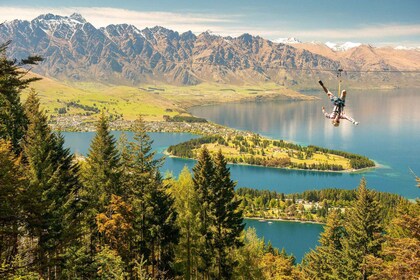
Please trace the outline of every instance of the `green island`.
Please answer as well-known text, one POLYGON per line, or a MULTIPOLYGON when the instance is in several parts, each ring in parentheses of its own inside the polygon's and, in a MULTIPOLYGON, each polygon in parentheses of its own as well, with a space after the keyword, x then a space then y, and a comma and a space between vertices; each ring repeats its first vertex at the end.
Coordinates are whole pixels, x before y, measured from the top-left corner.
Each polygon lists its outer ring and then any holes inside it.
POLYGON ((171 146, 166 151, 172 156, 188 158, 197 158, 199 151, 202 147, 206 147, 211 154, 216 154, 220 149, 223 154, 229 163, 240 164, 248 164, 268 167, 289 168, 308 170, 333 171, 343 171, 358 170, 363 168, 374 167, 375 163, 371 160, 363 156, 342 151, 328 149, 311 145, 306 147, 281 140, 276 140, 268 139, 254 133, 249 133, 245 135, 226 134, 228 135, 212 135, 190 140, 186 142, 171 146))

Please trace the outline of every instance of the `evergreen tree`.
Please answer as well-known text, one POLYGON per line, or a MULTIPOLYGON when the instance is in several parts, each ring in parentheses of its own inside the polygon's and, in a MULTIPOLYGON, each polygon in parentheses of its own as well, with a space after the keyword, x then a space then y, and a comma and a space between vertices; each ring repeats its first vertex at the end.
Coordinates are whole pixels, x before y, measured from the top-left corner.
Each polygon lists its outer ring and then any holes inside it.
POLYGON ((339 211, 331 211, 327 218, 327 222, 324 228, 324 232, 322 233, 319 241, 320 245, 316 247, 316 249, 305 255, 302 265, 304 276, 309 279, 341 279, 345 278, 340 273, 339 267, 342 266, 342 251, 343 247, 342 243, 345 236, 345 230, 340 219, 339 211))
POLYGON ((111 249, 107 246, 103 246, 95 257, 95 265, 97 268, 96 275, 95 279, 105 280, 112 279, 118 280, 122 280, 126 279, 126 274, 124 271, 124 264, 121 258, 116 251, 111 249))
POLYGON ((83 167, 83 173, 84 188, 82 194, 82 198, 85 204, 84 219, 85 224, 84 228, 86 240, 88 244, 87 252, 90 257, 90 263, 93 263, 95 254, 100 246, 105 245, 105 241, 101 236, 98 231, 96 223, 96 218, 98 214, 105 212, 106 208, 110 203, 112 194, 121 196, 122 191, 120 181, 121 174, 119 153, 116 147, 115 140, 109 130, 108 121, 103 112, 96 127, 96 133, 91 143, 85 165, 83 167))
POLYGON ((212 199, 210 205, 211 209, 212 227, 213 245, 216 250, 216 279, 230 279, 233 272, 233 267, 237 264, 229 257, 229 253, 234 249, 243 245, 240 241, 240 235, 244 228, 242 212, 239 208, 241 201, 235 199, 235 194, 234 189, 236 184, 230 179, 230 172, 225 159, 220 149, 214 160, 215 169, 212 192, 212 199))
POLYGON ((137 234, 132 237, 131 244, 131 258, 140 263, 143 258, 147 265, 151 265, 151 250, 150 246, 151 240, 150 229, 152 210, 149 206, 150 200, 150 190, 152 187, 152 182, 155 175, 161 162, 154 159, 155 154, 152 150, 152 142, 150 138, 147 134, 143 122, 141 119, 136 120, 132 129, 135 130, 134 141, 129 143, 123 138, 121 141, 121 159, 123 163, 123 174, 122 179, 125 190, 123 196, 127 196, 128 202, 132 205, 134 218, 133 229, 137 234))
POLYGON ((174 255, 175 245, 178 244, 179 238, 179 229, 176 223, 177 212, 175 211, 173 198, 168 191, 169 186, 163 182, 160 173, 156 173, 156 174, 150 189, 150 196, 149 207, 151 210, 150 225, 151 249, 152 277, 161 278, 174 278, 174 255), (155 264, 158 270, 156 274, 155 274, 154 270, 155 264))
POLYGON ((96 133, 91 143, 88 154, 86 159, 85 178, 87 189, 92 200, 91 202, 96 204, 96 210, 102 211, 107 204, 108 206, 112 194, 120 195, 122 192, 120 184, 120 160, 118 151, 116 147, 116 142, 114 137, 109 130, 108 120, 103 112, 96 127, 96 133))
POLYGON ((18 61, 15 59, 8 59, 6 56, 6 51, 7 47, 10 42, 7 43, 0 46, 0 139, 4 139, 11 142, 13 150, 17 156, 22 150, 21 144, 27 127, 28 120, 25 115, 23 107, 20 100, 20 92, 27 87, 32 82, 40 79, 35 77, 29 78, 25 78, 25 75, 30 71, 21 68, 28 65, 34 65, 43 60, 37 56, 32 56, 18 61))
POLYGON ((131 249, 132 257, 137 263, 141 263, 144 257, 146 264, 151 266, 151 271, 146 271, 154 277, 165 275, 165 277, 171 277, 173 270, 174 246, 178 241, 179 230, 175 223, 176 219, 176 213, 173 205, 174 201, 168 190, 169 186, 164 183, 159 172, 163 159, 155 159, 155 152, 152 151, 152 141, 146 132, 145 125, 141 117, 134 122, 133 131, 135 132, 134 141, 130 143, 123 150, 122 159, 124 163, 124 170, 123 181, 126 184, 124 192, 133 208, 134 220, 133 227, 137 235, 132 236, 132 241, 131 249))
POLYGON ((357 199, 352 209, 349 210, 345 225, 347 236, 344 240, 343 244, 344 258, 343 273, 347 279, 367 279, 369 275, 369 271, 367 271, 367 257, 370 255, 376 257, 378 257, 383 239, 382 235, 383 231, 381 223, 381 210, 373 192, 369 191, 366 187, 366 182, 363 177, 357 191, 357 199))
POLYGON ((76 235, 75 217, 80 213, 76 197, 80 185, 78 177, 78 167, 68 149, 63 148, 64 138, 60 135, 54 135, 48 126, 46 117, 39 107, 39 100, 33 90, 25 103, 25 110, 29 123, 24 142, 24 159, 27 166, 26 172, 29 182, 25 195, 26 199, 25 203, 28 227, 32 236, 36 238, 38 245, 36 259, 40 274, 48 278, 52 277, 57 278, 65 264, 62 256, 76 235))
POLYGON ((194 187, 197 194, 197 200, 200 207, 199 211, 201 243, 200 256, 201 254, 201 262, 199 265, 199 269, 203 274, 203 279, 209 279, 210 270, 213 266, 214 257, 213 238, 210 228, 212 225, 210 209, 210 204, 212 200, 212 189, 214 185, 214 176, 215 170, 212 159, 209 152, 205 146, 204 146, 200 152, 197 163, 193 169, 194 175, 193 177, 194 187))

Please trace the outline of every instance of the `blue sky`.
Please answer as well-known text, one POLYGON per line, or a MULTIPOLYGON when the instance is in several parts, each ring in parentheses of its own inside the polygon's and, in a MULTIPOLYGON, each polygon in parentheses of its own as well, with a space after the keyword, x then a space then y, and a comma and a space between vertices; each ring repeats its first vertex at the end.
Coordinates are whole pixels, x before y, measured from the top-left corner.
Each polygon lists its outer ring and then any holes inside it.
POLYGON ((339 42, 350 42, 369 43, 375 45, 393 45, 420 46, 420 0, 316 0, 222 0, 204 1, 178 0, 118 1, 114 0, 88 1, 76 0, 66 1, 60 0, 48 1, 22 0, 16 1, 0 0, 0 21, 16 19, 25 19, 30 20, 40 14, 49 12, 62 15, 69 15, 74 12, 79 12, 90 22, 97 27, 105 26, 109 24, 127 23, 135 25, 140 29, 157 25, 163 26, 181 32, 192 30, 195 34, 208 30, 224 36, 238 36, 244 33, 256 35, 272 40, 285 37, 296 37, 302 41, 339 42))

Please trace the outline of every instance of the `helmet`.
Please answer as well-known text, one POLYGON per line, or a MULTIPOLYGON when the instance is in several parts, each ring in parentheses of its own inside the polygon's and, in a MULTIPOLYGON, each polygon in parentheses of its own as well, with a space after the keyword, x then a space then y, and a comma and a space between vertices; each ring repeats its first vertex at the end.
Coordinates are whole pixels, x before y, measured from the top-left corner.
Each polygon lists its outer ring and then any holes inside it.
POLYGON ((332 123, 335 127, 338 127, 340 123, 337 119, 337 121, 335 120, 333 120, 332 123))

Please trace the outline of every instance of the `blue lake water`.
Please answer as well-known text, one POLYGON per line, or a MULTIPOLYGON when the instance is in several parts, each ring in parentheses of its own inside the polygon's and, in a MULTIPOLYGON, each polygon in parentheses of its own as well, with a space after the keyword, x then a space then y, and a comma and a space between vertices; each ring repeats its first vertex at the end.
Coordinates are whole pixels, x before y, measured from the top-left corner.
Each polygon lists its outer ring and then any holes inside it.
POLYGON ((366 177, 369 188, 400 194, 408 198, 415 198, 420 196, 420 192, 415 183, 414 177, 410 169, 420 175, 420 109, 420 92, 416 90, 394 90, 390 91, 348 91, 345 112, 361 123, 357 126, 345 121, 338 127, 333 127, 330 120, 326 119, 321 112, 321 107, 325 106, 327 111, 332 109, 324 93, 317 93, 319 100, 312 102, 305 101, 297 102, 276 101, 272 102, 259 102, 232 104, 225 104, 192 108, 190 112, 197 116, 206 118, 216 123, 244 130, 249 130, 271 138, 288 140, 304 145, 310 144, 362 154, 376 161, 381 167, 370 171, 355 173, 333 173, 272 169, 243 166, 232 167, 232 174, 240 186, 250 186, 263 189, 270 189, 285 193, 298 192, 308 189, 317 189, 331 187, 354 189, 358 184, 362 176, 366 177))
MULTIPOLYGON (((333 127, 329 120, 325 119, 321 113, 321 107, 325 106, 329 110, 329 103, 324 95, 319 94, 320 100, 312 102, 290 102, 280 101, 255 103, 226 104, 193 108, 189 110, 195 115, 206 118, 214 122, 239 129, 253 131, 272 138, 289 140, 304 145, 312 144, 366 155, 380 164, 380 168, 369 171, 353 173, 312 172, 241 165, 230 165, 233 180, 237 181, 239 186, 246 186, 261 189, 268 189, 286 193, 299 192, 309 189, 318 189, 332 187, 351 189, 356 188, 363 175, 367 180, 369 188, 400 194, 408 198, 420 197, 420 191, 415 185, 415 180, 409 169, 420 175, 420 105, 420 93, 413 90, 396 90, 392 91, 349 92, 346 103, 346 112, 361 123, 356 127, 344 121, 338 128, 333 127)), ((304 253, 315 247, 322 229, 321 225, 284 222, 263 223, 252 220, 246 220, 247 226, 255 227, 258 235, 272 242, 273 246, 286 249, 287 253, 294 253, 299 263, 304 253)), ((170 145, 186 141, 197 136, 186 133, 149 133, 154 141, 153 147, 158 153, 158 157, 170 145)), ((86 155, 94 132, 63 132, 66 144, 74 152, 86 155)), ((196 161, 176 158, 167 158, 161 172, 171 171, 174 176, 178 176, 184 166, 193 167, 196 161)), ((113 132, 117 139, 122 132, 113 132)), ((132 133, 127 132, 128 138, 132 138, 132 133)))
POLYGON ((309 248, 314 249, 318 242, 319 235, 323 230, 323 225, 317 224, 280 221, 267 221, 261 222, 257 220, 249 219, 245 219, 246 227, 254 227, 259 238, 263 238, 267 243, 269 239, 274 247, 284 248, 288 254, 293 254, 296 258, 296 262, 300 263, 305 253, 309 252, 309 248))

